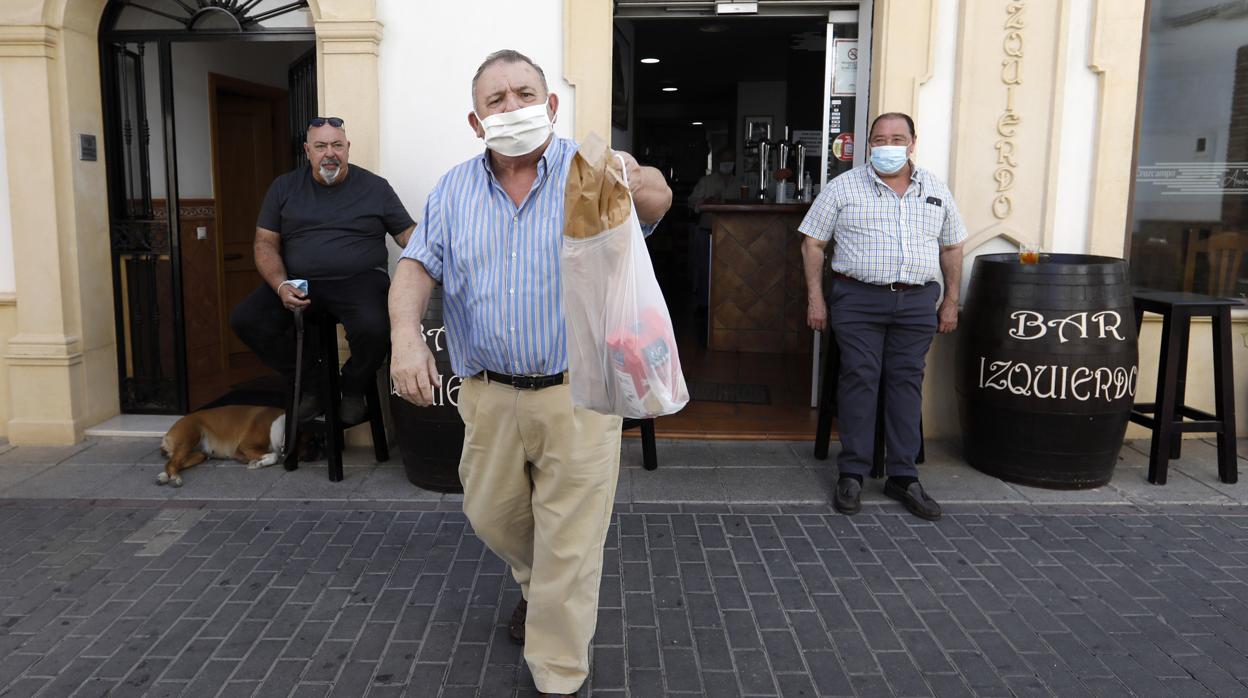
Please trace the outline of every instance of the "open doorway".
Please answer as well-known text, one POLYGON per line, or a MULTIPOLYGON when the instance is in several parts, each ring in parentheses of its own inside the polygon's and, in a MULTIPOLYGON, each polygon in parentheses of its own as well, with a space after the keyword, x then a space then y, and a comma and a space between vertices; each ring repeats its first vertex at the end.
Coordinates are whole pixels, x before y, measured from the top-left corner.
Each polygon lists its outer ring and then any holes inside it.
POLYGON ((671 312, 692 402, 680 413, 657 421, 661 434, 675 437, 808 439, 814 436, 818 416, 812 399, 817 377, 818 338, 805 326, 805 290, 797 225, 823 182, 854 165, 853 140, 861 95, 856 85, 857 65, 858 11, 842 3, 808 4, 796 11, 745 16, 715 15, 712 9, 691 17, 688 6, 628 3, 616 10, 612 146, 635 153, 640 160, 665 172, 675 197, 659 233, 647 242, 671 312))
POLYGON ((290 170, 298 162, 290 148, 289 90, 212 73, 209 77, 209 113, 211 121, 213 201, 216 213, 213 222, 215 259, 198 264, 185 254, 182 262, 186 279, 196 270, 214 277, 208 281, 220 286, 218 307, 203 308, 203 317, 194 318, 188 303, 187 325, 203 323, 205 333, 200 337, 188 336, 188 349, 194 355, 199 347, 210 347, 213 360, 189 367, 190 410, 217 398, 236 385, 269 373, 254 353, 233 334, 228 323, 229 312, 261 282, 252 251, 255 227, 265 192, 276 176, 290 170))
POLYGON ((314 35, 306 3, 269 0, 230 7, 198 6, 169 2, 141 3, 113 0, 105 13, 100 36, 113 267, 122 412, 180 414, 206 405, 247 381, 270 372, 233 337, 226 319, 235 302, 258 285, 251 248, 259 206, 272 179, 298 165, 302 131, 292 124, 305 122, 315 109, 314 35))

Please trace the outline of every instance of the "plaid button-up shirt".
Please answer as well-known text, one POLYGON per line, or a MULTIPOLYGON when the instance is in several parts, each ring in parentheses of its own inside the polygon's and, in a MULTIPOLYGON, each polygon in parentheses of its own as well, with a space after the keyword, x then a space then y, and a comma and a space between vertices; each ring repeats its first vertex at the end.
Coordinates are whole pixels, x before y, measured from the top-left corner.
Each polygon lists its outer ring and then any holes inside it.
POLYGON ((832 270, 868 283, 885 285, 890 283, 923 284, 940 278, 939 253, 941 246, 955 245, 967 238, 967 231, 948 187, 927 170, 914 166, 910 184, 904 195, 899 197, 878 175, 868 162, 833 179, 816 198, 800 226, 799 231, 818 240, 833 240, 832 270))

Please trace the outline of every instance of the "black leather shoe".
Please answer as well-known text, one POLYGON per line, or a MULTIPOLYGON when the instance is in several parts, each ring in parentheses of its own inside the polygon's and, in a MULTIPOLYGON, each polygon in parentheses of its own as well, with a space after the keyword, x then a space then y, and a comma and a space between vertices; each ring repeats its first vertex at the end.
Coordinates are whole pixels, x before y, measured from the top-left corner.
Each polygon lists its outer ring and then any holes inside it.
POLYGON ((363 395, 344 392, 340 401, 339 414, 339 418, 345 425, 353 425, 361 423, 367 419, 368 413, 367 406, 363 395))
POLYGON ((917 480, 904 489, 890 477, 885 484, 884 491, 885 495, 902 503, 910 513, 921 518, 931 521, 940 520, 942 513, 939 504, 928 495, 917 480))
POLYGON ((835 510, 846 515, 852 515, 858 513, 861 508, 860 496, 862 489, 862 484, 854 478, 848 477, 843 477, 838 479, 835 489, 833 502, 835 510))
POLYGON ((322 402, 317 394, 313 393, 307 393, 301 396, 298 408, 298 418, 300 422, 311 421, 324 412, 322 402))
POLYGON ((514 644, 521 645, 525 644, 525 625, 527 617, 527 601, 521 598, 514 610, 508 625, 508 633, 509 637, 514 644))

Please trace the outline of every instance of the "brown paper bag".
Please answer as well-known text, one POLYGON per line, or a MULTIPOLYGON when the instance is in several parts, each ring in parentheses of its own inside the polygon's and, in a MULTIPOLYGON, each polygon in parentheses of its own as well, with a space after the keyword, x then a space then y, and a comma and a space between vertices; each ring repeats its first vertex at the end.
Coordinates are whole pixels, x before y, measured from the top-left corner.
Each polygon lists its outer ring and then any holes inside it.
POLYGON ((620 162, 599 136, 592 133, 580 145, 569 170, 565 194, 565 220, 564 235, 573 238, 587 238, 620 226, 627 220, 631 212, 631 199, 628 186, 624 182, 620 162))

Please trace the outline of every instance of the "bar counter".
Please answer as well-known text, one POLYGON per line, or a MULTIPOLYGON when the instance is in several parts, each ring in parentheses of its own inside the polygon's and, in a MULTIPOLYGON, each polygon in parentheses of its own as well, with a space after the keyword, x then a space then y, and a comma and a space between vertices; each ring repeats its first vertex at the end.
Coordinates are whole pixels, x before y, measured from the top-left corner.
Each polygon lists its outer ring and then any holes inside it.
POLYGON ((806 203, 777 204, 727 201, 703 204, 700 210, 712 216, 708 346, 713 351, 735 351, 806 354, 811 350, 812 334, 806 325, 806 287, 800 250, 803 236, 797 229, 810 205, 806 203))

